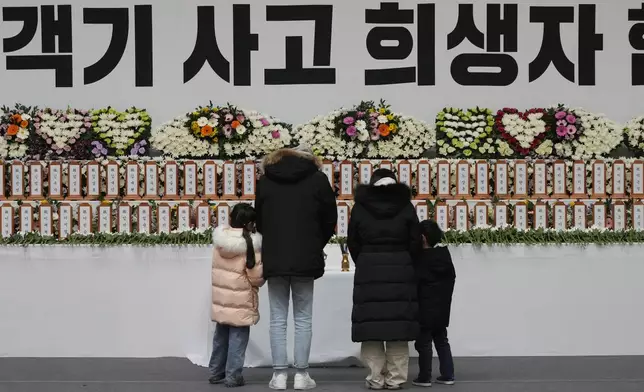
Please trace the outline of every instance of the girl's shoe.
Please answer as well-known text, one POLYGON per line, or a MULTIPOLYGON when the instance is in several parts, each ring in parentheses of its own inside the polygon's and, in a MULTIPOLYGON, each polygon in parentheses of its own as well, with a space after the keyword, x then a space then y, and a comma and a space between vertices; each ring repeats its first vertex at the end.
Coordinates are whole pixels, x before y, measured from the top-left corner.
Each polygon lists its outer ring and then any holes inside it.
POLYGON ((436 379, 436 383, 444 385, 454 385, 455 383, 455 381, 453 377, 452 378, 448 378, 441 376, 436 379))
POLYGON ((423 379, 419 377, 412 381, 412 385, 420 387, 430 387, 432 386, 431 379, 423 379))
POLYGON ((388 385, 386 384, 384 388, 388 390, 401 390, 402 388, 402 386, 400 385, 388 385))
POLYGON ((316 383, 310 376, 307 371, 304 373, 296 373, 294 380, 294 390, 308 390, 316 388, 316 383))
POLYGON ((244 376, 239 376, 232 380, 225 379, 224 383, 225 387, 230 388, 241 387, 245 385, 245 381, 243 377, 244 376))
POLYGON ((286 372, 280 373, 275 372, 272 377, 271 381, 269 383, 269 388, 275 390, 286 390, 287 388, 287 384, 288 376, 286 372))
POLYGON ((225 378, 226 377, 222 375, 220 376, 214 376, 214 375, 209 378, 209 383, 212 384, 220 384, 224 382, 225 378))
POLYGON ((370 390, 382 390, 386 388, 383 386, 375 385, 369 382, 370 381, 365 381, 365 387, 370 390))

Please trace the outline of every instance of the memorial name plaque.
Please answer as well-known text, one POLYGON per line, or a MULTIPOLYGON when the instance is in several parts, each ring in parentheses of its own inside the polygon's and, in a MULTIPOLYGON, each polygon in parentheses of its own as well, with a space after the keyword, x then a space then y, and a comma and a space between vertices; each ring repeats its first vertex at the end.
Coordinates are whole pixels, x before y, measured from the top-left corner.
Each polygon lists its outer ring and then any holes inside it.
POLYGON ((96 200, 100 198, 101 190, 101 173, 100 164, 97 162, 89 162, 86 167, 86 188, 87 199, 96 200))
POLYGON ((139 167, 137 162, 128 162, 126 165, 126 169, 125 182, 126 186, 125 193, 125 199, 131 200, 140 199, 139 188, 139 167))
POLYGON ((494 220, 496 228, 505 228, 508 224, 508 207, 505 203, 501 202, 494 206, 494 220))
POLYGON ((84 203, 79 205, 78 216, 78 221, 79 233, 86 236, 92 234, 92 205, 84 203))
POLYGON ((348 228, 350 216, 349 206, 345 202, 340 202, 337 206, 337 211, 338 217, 336 231, 337 236, 341 238, 346 238, 348 235, 348 228))
POLYGON ((327 160, 323 161, 321 170, 327 177, 332 188, 335 189, 334 172, 334 167, 332 162, 327 160))
POLYGON ((475 216, 475 227, 479 228, 483 228, 488 227, 488 206, 484 203, 480 202, 475 205, 474 218, 475 216))
POLYGON ((518 230, 522 230, 524 231, 528 229, 528 221, 527 217, 528 213, 528 208, 525 202, 519 202, 514 206, 515 212, 514 210, 515 220, 515 228, 518 230))
MULTIPOLYGON (((465 231, 469 229, 469 221, 468 204, 465 202, 460 202, 454 207, 455 213, 455 228, 460 231, 465 231)), ((469 170, 469 164, 468 167, 469 170)))
POLYGON ((178 171, 179 171, 178 166, 175 161, 169 161, 165 163, 164 172, 164 176, 165 186, 164 199, 171 200, 175 200, 179 198, 179 185, 178 178, 179 176, 178 171))
POLYGON ((606 164, 602 161, 597 160, 592 164, 593 178, 593 183, 592 198, 606 198, 606 186, 607 182, 606 175, 606 164))
POLYGON ((131 206, 126 203, 121 203, 118 207, 118 233, 130 234, 132 230, 131 224, 132 210, 131 206))
POLYGON ((256 180, 257 182, 256 173, 256 166, 255 162, 247 162, 243 164, 243 185, 242 198, 249 200, 255 199, 256 189, 256 180))
POLYGON ((475 197, 478 199, 486 199, 490 198, 489 175, 489 164, 485 161, 480 160, 476 162, 476 184, 475 197))
POLYGON ((448 230, 449 226, 449 207, 445 202, 440 202, 435 204, 435 219, 439 227, 444 231, 448 230))
POLYGON ((632 188, 631 195, 632 198, 644 198, 644 161, 640 160, 637 160, 633 162, 631 169, 632 182, 631 187, 632 188))
POLYGON ((198 168, 196 163, 192 161, 186 161, 183 165, 184 191, 183 189, 183 199, 195 199, 197 196, 198 172, 198 168))
POLYGON ((593 226, 599 228, 607 228, 606 221, 606 206, 602 202, 598 202, 593 205, 593 226))
POLYGON ((217 189, 217 179, 218 175, 217 170, 217 164, 213 161, 206 161, 203 168, 204 176, 204 198, 210 200, 214 200, 218 198, 217 189))
POLYGON ((228 226, 229 224, 230 212, 230 206, 229 206, 225 203, 220 203, 217 208, 217 226, 228 226))
POLYGON ((514 168, 514 198, 525 199, 528 195, 528 170, 527 163, 522 160, 516 160, 514 168))
POLYGON ((412 184, 412 168, 411 164, 407 161, 402 161, 398 163, 398 178, 399 182, 406 185, 411 188, 412 184))
POLYGON ((394 170, 393 165, 390 161, 381 161, 380 166, 379 164, 379 169, 386 169, 392 171, 394 170))
POLYGON ((137 229, 138 233, 146 234, 150 234, 152 229, 151 225, 152 213, 151 206, 146 203, 141 203, 137 209, 137 223, 138 227, 137 229))
POLYGON ((159 198, 159 169, 156 162, 146 162, 144 166, 145 180, 145 199, 154 200, 159 198))
POLYGON ((107 163, 105 167, 106 173, 106 198, 111 199, 119 198, 120 194, 120 169, 118 163, 112 161, 107 163))
POLYGON ((429 209, 427 203, 428 202, 423 201, 416 204, 416 210, 419 221, 421 222, 428 219, 429 217, 429 209))
POLYGON ((2 204, 0 207, 0 222, 2 230, 2 238, 8 238, 13 235, 14 225, 14 210, 12 206, 7 204, 2 204))
POLYGON ((63 191, 62 187, 63 179, 62 174, 63 170, 62 168, 62 164, 58 162, 51 162, 49 165, 49 198, 55 200, 59 200, 63 198, 63 191))
POLYGON ((533 179, 534 184, 533 193, 534 198, 547 198, 549 195, 547 187, 547 166, 544 160, 537 160, 534 164, 533 179))
POLYGON ((169 234, 171 230, 171 207, 167 204, 159 204, 157 208, 157 230, 159 234, 169 234))
POLYGON ((5 200, 6 196, 5 191, 5 166, 4 161, 0 160, 0 200, 5 200))
POLYGON ((59 217, 59 238, 62 239, 69 237, 72 233, 72 223, 73 217, 72 206, 68 204, 60 204, 58 213, 59 217))
POLYGON ((368 161, 364 161, 359 164, 359 172, 360 184, 367 185, 369 184, 373 171, 373 167, 372 163, 368 161))
POLYGON ((451 198, 451 173, 450 164, 448 161, 442 160, 437 163, 437 196, 440 198, 451 198))
POLYGON ((212 227, 211 210, 210 206, 206 203, 202 203, 197 206, 196 210, 197 220, 197 226, 199 230, 207 230, 212 227))
POLYGON ((509 197, 508 167, 508 163, 504 161, 498 161, 495 165, 495 195, 499 198, 503 199, 509 197))
POLYGON ((417 166, 417 199, 428 199, 431 195, 432 182, 431 171, 431 167, 428 161, 422 159, 417 166))
POLYGON ((79 200, 83 199, 82 190, 82 171, 81 166, 79 162, 72 161, 68 165, 68 188, 67 199, 72 200, 79 200))
POLYGON ((24 190, 25 188, 24 183, 25 169, 23 163, 19 161, 14 161, 11 166, 11 194, 12 198, 16 199, 20 199, 24 197, 24 190))
POLYGON ((40 162, 31 162, 29 165, 30 174, 29 189, 29 198, 33 200, 43 200, 43 184, 44 180, 43 171, 43 164, 40 162))
POLYGON ((177 227, 178 231, 181 232, 190 230, 191 226, 191 210, 189 204, 179 204, 177 210, 177 215, 178 220, 177 227))
POLYGON ((111 233, 112 229, 112 206, 108 204, 101 204, 98 208, 98 233, 111 233))
POLYGON ((623 201, 616 201, 613 205, 613 229, 617 231, 622 231, 626 230, 627 224, 626 211, 626 207, 623 201))
POLYGON ((620 160, 613 161, 612 171, 612 199, 622 198, 626 198, 626 166, 624 161, 620 160))
POLYGON ((24 204, 20 206, 20 231, 23 233, 30 233, 34 231, 33 226, 33 207, 29 205, 24 205, 24 204))
POLYGON ((566 230, 567 226, 567 209, 566 204, 560 201, 555 203, 553 212, 554 222, 554 230, 561 231, 566 230))
POLYGON ((585 162, 581 161, 574 161, 573 166, 573 187, 572 198, 583 199, 587 198, 586 170, 586 166, 585 162))
POLYGON ((533 224, 535 229, 546 229, 548 226, 548 210, 547 205, 543 202, 537 202, 534 207, 534 219, 533 224))
POLYGON ((644 205, 641 201, 633 202, 632 208, 632 212, 633 228, 638 231, 644 231, 644 205))
POLYGON ((353 165, 350 161, 345 161, 340 164, 339 168, 340 172, 340 186, 339 199, 353 199, 353 165))
POLYGON ((573 211, 573 222, 575 229, 579 230, 583 230, 587 228, 587 218, 586 220, 587 209, 586 205, 582 203, 574 204, 573 211))
POLYGON ((470 164, 466 161, 459 161, 457 164, 457 178, 456 197, 460 199, 461 198, 471 198, 470 187, 470 164))
POLYGON ((45 237, 49 237, 53 236, 53 227, 52 223, 53 215, 53 209, 51 205, 41 205, 39 208, 39 216, 40 232, 41 236, 45 237))
POLYGON ((553 165, 553 198, 568 198, 567 187, 567 171, 565 162, 558 160, 553 165))
POLYGON ((225 162, 223 165, 223 198, 227 200, 233 200, 238 198, 236 193, 237 187, 237 181, 236 174, 237 176, 237 171, 235 163, 231 162, 225 162))

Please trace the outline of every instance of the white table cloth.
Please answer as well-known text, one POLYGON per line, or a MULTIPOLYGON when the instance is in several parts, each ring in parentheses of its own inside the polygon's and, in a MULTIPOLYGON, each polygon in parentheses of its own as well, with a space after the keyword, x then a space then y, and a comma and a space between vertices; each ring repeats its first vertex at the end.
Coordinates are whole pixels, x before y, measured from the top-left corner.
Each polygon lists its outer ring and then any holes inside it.
MULTIPOLYGON (((207 365, 212 329, 210 318, 210 247, 105 248, 50 246, 46 247, 0 247, 0 357, 186 357, 200 365, 207 365)), ((451 248, 457 273, 450 333, 454 354, 460 356, 620 355, 644 355, 644 315, 641 311, 644 300, 644 246, 547 246, 529 247, 518 245, 485 247, 461 246, 451 248)), ((328 272, 315 284, 314 333, 311 363, 321 363, 359 356, 359 345, 350 342, 350 318, 353 273, 340 272, 340 253, 337 246, 328 248, 328 272)), ((249 366, 270 365, 268 294, 264 287, 260 294, 261 322, 252 329, 246 361, 249 366)), ((292 353, 292 322, 289 331, 292 353)))

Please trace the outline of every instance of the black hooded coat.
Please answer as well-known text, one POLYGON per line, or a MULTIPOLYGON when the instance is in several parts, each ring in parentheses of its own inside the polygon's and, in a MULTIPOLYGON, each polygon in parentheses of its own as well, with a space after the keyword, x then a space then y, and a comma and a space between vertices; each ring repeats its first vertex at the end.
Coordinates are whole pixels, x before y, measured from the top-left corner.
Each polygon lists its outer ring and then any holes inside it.
POLYGON ((419 223, 415 209, 411 201, 411 191, 404 183, 382 186, 360 186, 357 191, 349 225, 348 246, 356 267, 354 280, 352 322, 352 338, 353 342, 376 341, 412 341, 416 339, 419 331, 418 320, 417 280, 415 274, 414 261, 422 247, 419 223))

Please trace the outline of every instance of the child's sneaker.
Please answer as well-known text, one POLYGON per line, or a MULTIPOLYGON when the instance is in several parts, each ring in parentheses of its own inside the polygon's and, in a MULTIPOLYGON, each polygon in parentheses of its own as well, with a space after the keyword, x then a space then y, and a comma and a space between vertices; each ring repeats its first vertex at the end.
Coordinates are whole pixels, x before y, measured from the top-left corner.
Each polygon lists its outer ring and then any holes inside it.
POLYGON ((441 376, 436 379, 436 383, 444 385, 454 385, 455 383, 455 381, 453 377, 452 378, 448 378, 441 376))
POLYGON ((275 390, 286 390, 287 388, 287 384, 288 376, 286 372, 275 372, 272 377, 271 381, 269 383, 269 388, 275 390))
POLYGON ((239 375, 235 379, 231 380, 226 379, 224 382, 225 387, 230 388, 241 387, 245 385, 245 381, 243 377, 244 376, 239 375))
POLYGON ((307 371, 304 373, 296 373, 294 380, 294 390, 308 390, 316 388, 316 383, 310 376, 307 371))
POLYGON ((220 375, 216 376, 214 375, 209 378, 209 383, 212 384, 220 384, 224 382, 225 378, 225 376, 224 375, 220 375))
POLYGON ((412 381, 412 385, 420 387, 432 387, 431 378, 427 379, 419 377, 418 377, 412 381))

